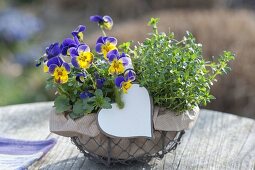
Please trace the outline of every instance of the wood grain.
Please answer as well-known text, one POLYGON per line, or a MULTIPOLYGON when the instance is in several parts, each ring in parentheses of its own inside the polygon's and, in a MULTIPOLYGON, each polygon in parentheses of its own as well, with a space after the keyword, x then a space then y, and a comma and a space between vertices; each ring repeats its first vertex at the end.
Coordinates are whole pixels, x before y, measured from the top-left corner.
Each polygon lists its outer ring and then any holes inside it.
POLYGON ((120 165, 113 168, 108 168, 102 165, 97 164, 85 158, 84 157, 71 142, 69 138, 58 136, 49 132, 48 127, 48 123, 49 111, 53 104, 52 102, 46 102, 44 103, 39 103, 18 105, 3 107, 0 108, 0 122, 1 126, 0 131, 0 136, 34 140, 50 138, 57 138, 58 141, 55 147, 40 160, 32 165, 29 169, 62 169, 124 169, 163 169, 167 170, 176 169, 231 169, 239 169, 250 170, 255 169, 255 122, 253 119, 245 118, 229 114, 207 110, 202 110, 195 126, 184 135, 182 142, 174 152, 168 154, 161 160, 154 159, 147 164, 135 164, 131 166, 122 166, 120 165))

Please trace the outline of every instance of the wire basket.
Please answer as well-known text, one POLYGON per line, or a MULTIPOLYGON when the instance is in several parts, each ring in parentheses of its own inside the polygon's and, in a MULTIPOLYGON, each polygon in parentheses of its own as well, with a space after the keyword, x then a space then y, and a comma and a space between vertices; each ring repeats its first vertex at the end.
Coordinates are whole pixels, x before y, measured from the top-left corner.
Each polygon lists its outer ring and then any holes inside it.
POLYGON ((77 146, 77 147, 84 155, 86 157, 94 162, 103 164, 107 166, 112 166, 118 164, 123 164, 127 165, 131 164, 135 162, 141 162, 145 163, 150 161, 153 158, 158 158, 162 159, 166 153, 176 149, 177 146, 180 142, 181 137, 186 132, 182 131, 177 132, 157 131, 155 130, 153 135, 158 137, 153 139, 145 138, 111 138, 104 135, 99 139, 92 137, 85 137, 85 139, 80 137, 71 137, 72 143, 77 146), (175 137, 173 137, 172 133, 175 133, 175 137))

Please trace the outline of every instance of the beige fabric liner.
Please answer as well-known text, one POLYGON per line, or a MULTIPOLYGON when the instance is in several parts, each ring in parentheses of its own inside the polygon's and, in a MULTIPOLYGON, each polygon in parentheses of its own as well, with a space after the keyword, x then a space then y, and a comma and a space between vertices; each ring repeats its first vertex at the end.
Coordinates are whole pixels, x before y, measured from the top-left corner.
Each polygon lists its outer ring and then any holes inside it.
MULTIPOLYGON (((112 145, 112 158, 125 159, 129 158, 129 154, 137 157, 142 155, 146 152, 153 154, 161 150, 161 146, 156 146, 155 148, 155 143, 162 143, 162 139, 159 131, 167 131, 165 140, 166 146, 169 142, 169 139, 174 139, 178 131, 182 130, 186 130, 192 127, 196 121, 199 114, 199 108, 197 107, 190 111, 187 111, 182 114, 178 116, 174 113, 166 109, 158 107, 154 107, 153 122, 154 127, 153 134, 153 138, 145 143, 146 139, 141 137, 137 138, 113 138, 113 143, 118 143, 118 145, 112 145), (142 151, 138 146, 143 147, 142 151), (123 149, 127 150, 127 152, 123 152, 123 149)), ((57 114, 53 108, 50 115, 50 131, 59 135, 67 137, 72 137, 77 136, 81 142, 81 143, 86 144, 85 146, 87 150, 101 156, 107 156, 107 151, 108 145, 107 140, 107 136, 101 133, 98 127, 97 122, 97 114, 89 114, 81 118, 75 120, 75 121, 68 116, 65 117, 64 114, 57 114), (98 144, 92 141, 87 143, 87 142, 92 136, 98 144), (96 150, 99 144, 103 145, 100 149, 96 150)))

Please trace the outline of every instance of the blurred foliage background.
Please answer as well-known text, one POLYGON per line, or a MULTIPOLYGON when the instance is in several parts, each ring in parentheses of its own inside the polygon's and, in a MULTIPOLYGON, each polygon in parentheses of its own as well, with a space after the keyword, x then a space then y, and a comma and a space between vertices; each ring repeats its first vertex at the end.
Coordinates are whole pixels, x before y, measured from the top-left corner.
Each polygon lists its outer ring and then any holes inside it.
POLYGON ((45 82, 47 75, 44 74, 41 69, 35 68, 35 60, 43 54, 44 50, 51 42, 60 41, 64 38, 70 36, 70 32, 79 24, 84 24, 88 27, 85 36, 85 40, 89 45, 93 47, 97 38, 101 34, 95 24, 89 23, 89 16, 97 14, 104 15, 106 14, 111 16, 115 23, 113 30, 107 34, 117 37, 120 42, 132 40, 137 41, 142 41, 150 30, 147 24, 150 17, 160 17, 159 29, 166 32, 170 30, 175 32, 176 36, 180 38, 184 35, 187 29, 197 37, 197 41, 203 44, 203 55, 209 59, 220 54, 224 50, 231 50, 235 52, 237 56, 236 60, 231 63, 232 71, 228 76, 224 76, 213 86, 212 93, 216 96, 216 100, 212 101, 206 108, 216 110, 232 113, 248 117, 255 118, 255 77, 254 73, 255 59, 255 0, 172 0, 135 0, 121 1, 115 0, 107 1, 93 0, 95 1, 46 0, 0 0, 0 106, 22 103, 54 100, 54 92, 45 90, 45 82))

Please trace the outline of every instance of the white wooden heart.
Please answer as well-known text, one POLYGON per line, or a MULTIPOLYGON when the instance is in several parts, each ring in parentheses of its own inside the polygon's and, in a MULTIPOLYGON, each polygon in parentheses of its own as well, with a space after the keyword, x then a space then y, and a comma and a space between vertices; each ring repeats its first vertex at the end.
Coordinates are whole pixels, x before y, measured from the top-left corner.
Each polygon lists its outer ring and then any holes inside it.
POLYGON ((102 132, 109 136, 120 137, 152 137, 152 105, 150 97, 147 89, 143 87, 139 87, 139 84, 133 84, 131 88, 129 89, 127 94, 123 94, 123 100, 126 106, 122 109, 119 109, 116 103, 112 104, 112 109, 102 109, 98 114, 98 124, 102 132))

